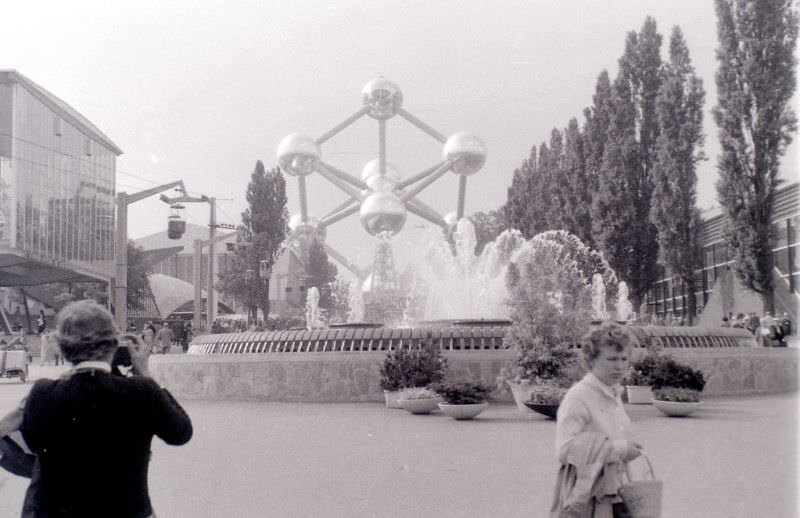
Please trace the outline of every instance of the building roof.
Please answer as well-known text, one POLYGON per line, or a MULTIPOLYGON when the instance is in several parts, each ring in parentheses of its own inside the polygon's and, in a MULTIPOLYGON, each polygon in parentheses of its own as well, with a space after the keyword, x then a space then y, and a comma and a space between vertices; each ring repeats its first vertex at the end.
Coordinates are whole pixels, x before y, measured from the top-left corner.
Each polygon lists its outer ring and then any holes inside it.
MULTIPOLYGON (((792 216, 800 212, 800 182, 793 182, 784 185, 776 190, 772 218, 773 222, 781 220, 792 216)), ((706 211, 702 215, 702 221, 699 231, 699 241, 704 246, 719 241, 723 240, 725 229, 725 216, 723 210, 719 207, 715 207, 706 211)))
MULTIPOLYGON (((135 244, 141 247, 145 250, 157 250, 179 246, 183 247, 183 251, 178 254, 192 254, 194 249, 194 242, 197 238, 204 241, 209 239, 209 232, 208 227, 190 223, 187 222, 185 234, 179 239, 175 240, 169 239, 166 230, 134 240, 135 244)), ((217 252, 224 251, 225 249, 224 243, 236 243, 236 235, 232 234, 229 238, 223 240, 217 243, 217 252)), ((230 232, 222 229, 219 233, 230 232)), ((166 226, 166 217, 165 219, 165 228, 166 226)))
POLYGON ((142 255, 144 264, 149 267, 151 267, 183 251, 183 246, 176 246, 167 248, 150 250, 145 250, 142 255))
POLYGON ((119 156, 124 152, 108 137, 103 132, 71 106, 17 71, 12 69, 0 69, 0 83, 16 83, 22 86, 43 103, 64 119, 72 123, 73 125, 87 133, 92 137, 106 146, 119 156))

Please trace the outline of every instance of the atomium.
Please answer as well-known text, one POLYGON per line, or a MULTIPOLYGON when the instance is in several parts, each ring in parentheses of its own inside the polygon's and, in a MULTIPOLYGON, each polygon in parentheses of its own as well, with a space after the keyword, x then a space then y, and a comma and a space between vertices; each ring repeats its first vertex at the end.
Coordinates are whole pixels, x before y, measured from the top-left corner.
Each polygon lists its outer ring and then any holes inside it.
MULTIPOLYGON (((301 133, 290 134, 279 142, 277 153, 279 168, 287 174, 298 179, 301 212, 292 216, 290 223, 291 237, 295 242, 308 243, 312 238, 324 240, 327 227, 357 212, 362 226, 366 232, 383 240, 391 238, 403 229, 409 212, 448 231, 463 217, 467 178, 480 170, 486 163, 487 149, 483 141, 473 133, 464 131, 455 133, 447 138, 403 108, 403 94, 398 84, 381 77, 369 81, 362 90, 362 107, 355 113, 316 139, 301 133), (421 172, 403 177, 397 168, 386 160, 386 121, 397 115, 443 144, 442 160, 421 172), (321 145, 365 115, 376 119, 379 125, 378 154, 363 167, 360 177, 349 174, 322 160, 321 145), (347 200, 318 220, 309 215, 306 194, 306 177, 315 171, 348 196, 347 200), (418 195, 448 171, 459 176, 459 187, 455 211, 444 217, 419 199, 418 195)), ((326 249, 363 281, 367 276, 327 244, 326 249)), ((380 268, 386 254, 385 246, 379 254, 376 250, 375 268, 380 268)), ((387 279, 386 271, 375 278, 387 279)))

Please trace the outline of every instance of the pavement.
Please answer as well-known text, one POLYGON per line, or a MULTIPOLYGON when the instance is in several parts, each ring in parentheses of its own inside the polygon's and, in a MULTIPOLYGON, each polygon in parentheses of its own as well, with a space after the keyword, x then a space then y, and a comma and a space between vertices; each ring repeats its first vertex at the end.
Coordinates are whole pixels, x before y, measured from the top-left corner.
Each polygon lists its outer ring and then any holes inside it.
MULTIPOLYGON (((382 517, 526 518, 547 517, 557 469, 554 453, 555 422, 531 412, 522 414, 514 405, 494 404, 473 421, 455 421, 437 412, 422 417, 372 403, 335 404, 187 401, 184 405, 194 421, 195 437, 184 447, 171 447, 154 438, 149 491, 160 518, 281 517, 382 517)), ((663 518, 789 518, 798 516, 798 397, 797 393, 760 396, 708 398, 700 411, 690 418, 666 418, 650 405, 626 406, 636 432, 653 463, 657 477, 664 481, 663 518)), ((0 517, 18 516, 27 481, 0 471, 0 517)), ((0 380, 0 415, 11 409, 31 387, 16 380, 0 380)), ((57 377, 60 367, 31 367, 31 377, 57 377)))

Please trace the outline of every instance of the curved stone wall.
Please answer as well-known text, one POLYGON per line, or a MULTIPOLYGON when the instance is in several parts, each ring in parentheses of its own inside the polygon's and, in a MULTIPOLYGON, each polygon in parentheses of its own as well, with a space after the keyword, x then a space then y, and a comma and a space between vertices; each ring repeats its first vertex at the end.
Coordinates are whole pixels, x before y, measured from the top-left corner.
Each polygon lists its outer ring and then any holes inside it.
MULTIPOLYGON (((238 354, 332 352, 360 352, 385 351, 400 345, 416 346, 423 342, 432 341, 440 343, 443 350, 504 350, 503 338, 510 322, 502 323, 495 321, 466 321, 461 324, 451 322, 440 325, 425 325, 408 328, 358 327, 312 330, 291 330, 264 332, 216 334, 196 336, 188 350, 189 354, 205 355, 210 354, 238 354)), ((662 347, 691 348, 755 347, 756 343, 750 333, 746 329, 725 328, 647 326, 630 326, 631 330, 639 337, 640 346, 658 345, 662 347)))
MULTIPOLYGON (((363 352, 327 351, 283 354, 246 353, 230 354, 155 355, 151 357, 151 368, 157 380, 181 398, 223 400, 252 400, 298 402, 376 402, 384 400, 379 384, 380 370, 385 354, 381 351, 363 352)), ((752 394, 798 390, 798 350, 793 348, 684 348, 667 348, 663 352, 704 371, 707 381, 705 394, 710 396, 752 394)), ((514 351, 503 350, 481 350, 447 351, 449 377, 483 381, 493 385, 499 370, 513 361, 514 351)), ((510 396, 494 392, 497 401, 511 401, 510 396)))

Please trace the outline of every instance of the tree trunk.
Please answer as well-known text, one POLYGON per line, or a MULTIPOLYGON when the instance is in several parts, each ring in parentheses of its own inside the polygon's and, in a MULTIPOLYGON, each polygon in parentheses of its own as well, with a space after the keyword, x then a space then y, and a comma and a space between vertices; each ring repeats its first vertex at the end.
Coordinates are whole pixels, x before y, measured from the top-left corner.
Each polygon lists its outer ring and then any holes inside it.
POLYGON ((685 282, 687 289, 687 307, 685 313, 686 317, 685 324, 691 327, 694 323, 696 312, 696 305, 697 303, 696 298, 695 287, 692 282, 685 282))
POLYGON ((765 315, 768 311, 773 317, 775 314, 775 298, 773 288, 768 290, 764 290, 761 295, 762 301, 763 312, 765 315))

